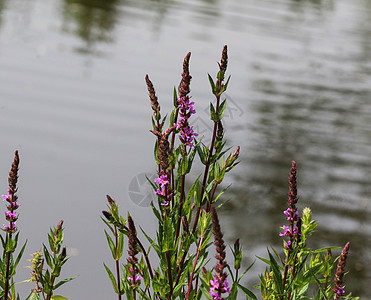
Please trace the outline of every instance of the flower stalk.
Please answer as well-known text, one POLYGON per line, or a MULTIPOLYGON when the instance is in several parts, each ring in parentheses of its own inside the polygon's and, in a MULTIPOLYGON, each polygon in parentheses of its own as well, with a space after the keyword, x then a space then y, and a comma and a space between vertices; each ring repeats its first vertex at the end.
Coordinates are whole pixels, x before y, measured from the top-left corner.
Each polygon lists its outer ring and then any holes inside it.
POLYGON ((334 300, 338 300, 341 296, 345 294, 344 283, 343 279, 345 272, 345 267, 350 245, 350 242, 348 242, 343 249, 339 258, 336 272, 334 280, 334 286, 333 290, 334 294, 334 300))

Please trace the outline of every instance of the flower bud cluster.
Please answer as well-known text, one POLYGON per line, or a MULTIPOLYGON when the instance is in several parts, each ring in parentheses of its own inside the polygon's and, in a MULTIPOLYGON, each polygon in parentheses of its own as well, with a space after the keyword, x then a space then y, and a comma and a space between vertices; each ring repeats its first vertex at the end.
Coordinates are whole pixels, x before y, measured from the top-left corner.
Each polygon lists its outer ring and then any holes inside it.
POLYGON ((226 171, 230 171, 227 169, 231 168, 237 159, 239 155, 240 150, 240 146, 238 146, 235 152, 230 155, 226 161, 226 171))
POLYGON ((226 253, 225 252, 225 246, 221 230, 217 213, 215 207, 212 207, 212 226, 213 230, 214 238, 215 239, 214 244, 216 247, 216 252, 217 252, 215 256, 218 261, 215 269, 216 273, 213 280, 210 281, 210 294, 214 300, 219 300, 223 299, 221 296, 224 292, 231 293, 226 279, 228 275, 224 272, 224 268, 228 266, 225 260, 226 253))
POLYGON ((129 257, 127 260, 129 264, 129 271, 130 275, 128 279, 131 283, 131 287, 135 287, 138 282, 142 277, 137 275, 139 272, 137 265, 138 260, 136 256, 138 254, 137 245, 136 231, 134 223, 130 215, 128 218, 129 244, 129 249, 128 251, 129 257))
POLYGON ((301 220, 298 212, 296 206, 298 199, 297 195, 296 172, 296 163, 294 160, 292 163, 292 167, 290 171, 289 180, 289 184, 288 203, 289 207, 283 212, 287 217, 288 223, 289 221, 289 226, 283 225, 284 232, 278 234, 281 236, 286 236, 290 238, 286 243, 285 248, 290 251, 294 250, 293 249, 293 244, 294 240, 298 244, 302 235, 301 232, 301 220))
MULTIPOLYGON (((158 122, 160 121, 161 117, 160 111, 160 107, 157 96, 156 96, 154 87, 148 75, 146 75, 145 79, 147 86, 151 103, 151 105, 154 115, 155 120, 158 122)), ((162 129, 160 128, 155 128, 160 131, 162 129)))
POLYGON ((155 135, 159 137, 158 156, 159 170, 158 175, 160 176, 153 181, 159 184, 159 188, 154 192, 158 195, 163 199, 163 203, 160 205, 168 206, 170 202, 171 194, 169 190, 169 179, 168 175, 170 148, 170 144, 168 138, 170 134, 177 126, 173 126, 168 129, 162 134, 156 131, 152 131, 155 135))
POLYGON ((333 289, 334 293, 335 293, 334 300, 338 300, 340 295, 341 296, 345 294, 343 278, 345 273, 345 267, 348 254, 349 250, 350 242, 348 242, 343 249, 339 258, 336 272, 334 280, 335 285, 333 289))
POLYGON ((194 148, 193 139, 194 141, 194 136, 198 136, 198 134, 194 132, 193 127, 189 125, 189 119, 191 115, 196 113, 194 106, 194 102, 190 102, 190 99, 188 95, 190 91, 190 81, 192 77, 189 73, 189 60, 191 53, 188 53, 184 60, 183 67, 182 79, 179 88, 179 96, 177 100, 178 104, 179 111, 180 117, 179 121, 175 124, 177 128, 180 132, 180 140, 183 145, 183 151, 188 145, 190 148, 194 148))
POLYGON ((3 225, 5 231, 9 233, 13 233, 17 230, 16 225, 16 221, 18 218, 16 211, 21 204, 17 203, 18 197, 16 194, 17 190, 18 171, 19 161, 18 151, 16 151, 13 163, 10 171, 8 180, 9 188, 6 195, 2 195, 3 201, 8 201, 7 209, 9 210, 5 212, 5 216, 7 221, 9 221, 9 225, 3 225))

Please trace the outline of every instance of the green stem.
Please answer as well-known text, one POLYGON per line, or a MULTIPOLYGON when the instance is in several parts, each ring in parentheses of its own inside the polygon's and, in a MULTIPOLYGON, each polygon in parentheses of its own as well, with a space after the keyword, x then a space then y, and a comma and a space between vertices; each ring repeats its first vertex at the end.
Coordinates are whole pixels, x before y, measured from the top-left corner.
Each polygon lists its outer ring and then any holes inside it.
MULTIPOLYGON (((11 252, 9 251, 7 251, 7 255, 6 272, 5 278, 4 295, 4 300, 6 300, 8 299, 9 289, 9 276, 10 268, 11 252)), ((12 234, 10 231, 8 238, 8 244, 11 243, 12 238, 12 234)))
MULTIPOLYGON (((117 259, 116 262, 116 268, 117 282, 117 286, 119 291, 118 296, 118 300, 119 300, 123 299, 121 297, 120 291, 121 293, 120 284, 120 280, 119 263, 119 259, 117 259)), ((118 233, 117 228, 118 227, 114 226, 115 234, 115 244, 116 252, 117 254, 118 246, 118 233)))
POLYGON ((170 299, 171 299, 173 291, 173 283, 172 279, 171 264, 170 252, 168 251, 167 250, 166 255, 168 271, 168 278, 170 289, 170 293, 167 295, 169 300, 170 299))
MULTIPOLYGON (((203 181, 201 188, 200 198, 200 202, 202 201, 203 195, 205 191, 206 187, 209 170, 210 165, 215 143, 217 130, 217 121, 214 121, 213 135, 212 138, 208 156, 205 166, 203 181)), ((193 228, 193 233, 196 230, 200 212, 201 208, 202 207, 198 207, 197 211, 193 228)), ((216 107, 216 113, 218 116, 219 110, 220 95, 217 95, 219 96, 216 96, 217 100, 216 107)), ((209 202, 208 205, 209 207, 209 202)))
POLYGON ((215 196, 216 189, 218 185, 218 183, 215 183, 214 188, 213 186, 213 190, 211 196, 209 200, 209 203, 208 203, 206 211, 209 212, 211 208, 211 204, 213 199, 214 199, 214 194, 215 196))
POLYGON ((4 296, 4 300, 6 300, 8 299, 9 287, 9 274, 10 260, 11 254, 9 251, 7 254, 7 259, 6 274, 5 279, 4 296))
POLYGON ((186 298, 186 300, 188 300, 188 296, 189 297, 192 285, 193 278, 194 274, 198 259, 202 244, 203 240, 203 236, 201 236, 199 243, 199 244, 195 260, 192 273, 190 279, 187 293, 186 298))
MULTIPOLYGON (((186 175, 182 175, 181 178, 181 192, 179 204, 178 218, 176 234, 175 240, 177 240, 179 236, 180 231, 181 217, 182 210, 183 206, 184 194, 185 176, 186 175)), ((186 157, 182 158, 185 159, 186 159, 186 157)))
POLYGON ((51 281, 50 290, 47 296, 46 300, 50 300, 53 292, 53 289, 55 278, 52 274, 51 279, 51 281))

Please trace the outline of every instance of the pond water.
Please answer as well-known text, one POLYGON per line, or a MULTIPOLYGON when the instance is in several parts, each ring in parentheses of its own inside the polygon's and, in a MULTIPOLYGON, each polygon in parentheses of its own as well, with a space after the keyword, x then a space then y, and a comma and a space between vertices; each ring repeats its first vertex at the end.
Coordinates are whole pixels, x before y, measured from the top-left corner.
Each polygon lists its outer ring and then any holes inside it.
MULTIPOLYGON (((232 76, 227 97, 228 103, 225 126, 229 145, 241 145, 241 162, 228 176, 233 185, 226 197, 231 200, 221 213, 226 240, 231 243, 240 236, 246 256, 246 264, 253 261, 256 255, 266 255, 267 246, 280 247, 279 227, 286 221, 282 212, 286 207, 288 184, 287 179, 292 159, 298 163, 299 208, 310 206, 320 225, 312 240, 312 247, 341 246, 351 240, 351 249, 348 265, 347 289, 363 299, 371 299, 369 284, 371 280, 371 51, 371 2, 366 0, 287 0, 269 1, 247 0, 195 0, 191 1, 151 0, 0 0, 0 183, 1 193, 6 193, 7 176, 15 148, 19 150, 21 158, 19 193, 21 205, 18 224, 23 241, 28 237, 28 244, 21 266, 28 265, 29 254, 39 250, 50 226, 55 226, 62 218, 65 222, 65 242, 71 257, 64 270, 64 276, 80 275, 58 292, 71 299, 113 299, 114 295, 102 264, 111 262, 99 214, 106 206, 105 194, 110 194, 120 205, 123 215, 129 210, 137 223, 151 231, 155 223, 148 205, 151 193, 143 182, 144 174, 153 174, 156 170, 153 160, 153 136, 149 133, 151 112, 144 77, 147 72, 154 83, 164 112, 171 108, 172 86, 179 84, 182 59, 191 50, 192 95, 199 116, 195 125, 202 132, 208 132, 207 107, 211 97, 206 73, 215 74, 223 45, 229 46, 229 72, 232 76)), ((250 287, 258 282, 256 272, 261 272, 264 266, 257 263, 249 278, 250 287)), ((17 279, 28 279, 28 269, 20 268, 17 279)), ((33 286, 24 284, 19 288, 23 298, 33 286)))

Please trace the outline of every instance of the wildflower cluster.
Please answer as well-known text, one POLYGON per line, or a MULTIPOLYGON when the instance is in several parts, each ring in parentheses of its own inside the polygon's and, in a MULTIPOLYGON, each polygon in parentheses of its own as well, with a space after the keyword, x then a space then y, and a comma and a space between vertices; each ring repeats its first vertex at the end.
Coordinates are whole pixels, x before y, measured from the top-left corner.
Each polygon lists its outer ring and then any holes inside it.
MULTIPOLYGON (((152 83, 147 75, 146 82, 153 112, 151 132, 156 136, 155 156, 158 167, 158 177, 151 182, 159 204, 152 203, 152 209, 158 221, 158 230, 155 240, 143 232, 145 237, 156 252, 158 260, 156 269, 153 268, 146 251, 137 235, 133 236, 134 229, 130 229, 133 218, 124 219, 118 214, 116 205, 109 204, 110 212, 103 211, 105 223, 111 228, 111 232, 117 237, 115 229, 129 238, 129 255, 128 264, 121 279, 114 280, 113 273, 105 266, 115 291, 119 297, 124 294, 131 299, 140 295, 143 299, 173 299, 180 298, 188 300, 202 297, 202 295, 216 299, 223 299, 223 294, 230 294, 232 290, 227 279, 227 268, 225 246, 215 207, 215 203, 226 190, 218 191, 226 172, 232 170, 237 164, 240 148, 229 154, 223 148, 225 144, 223 130, 222 120, 226 102, 220 103, 220 97, 227 87, 224 77, 227 67, 227 47, 224 47, 215 85, 211 78, 211 83, 217 102, 215 114, 212 119, 215 131, 209 145, 204 145, 194 139, 198 136, 190 124, 190 119, 195 113, 195 103, 190 100, 190 88, 191 76, 189 71, 190 53, 184 58, 182 75, 178 90, 174 89, 174 106, 167 128, 165 118, 161 119, 160 106, 152 83), (186 184, 196 153, 205 167, 203 179, 197 178, 189 188, 186 184), (206 270, 210 237, 214 235, 216 251, 216 269, 206 270)), ((116 242, 106 234, 114 259, 118 261, 115 248, 120 248, 120 242, 116 242)), ((242 255, 238 252, 235 267, 239 270, 242 255)), ((237 290, 239 280, 236 276, 232 285, 237 290)))
MULTIPOLYGON (((297 299, 297 295, 307 295, 310 285, 317 285, 312 299, 331 299, 338 300, 340 296, 345 294, 343 280, 345 263, 349 248, 349 242, 344 248, 340 256, 336 273, 332 284, 329 280, 331 276, 334 265, 334 261, 332 258, 332 252, 337 247, 332 247, 315 250, 308 248, 306 243, 307 239, 311 236, 318 224, 312 218, 312 213, 310 208, 304 208, 301 218, 296 206, 298 199, 297 195, 296 172, 296 162, 293 160, 289 178, 289 196, 288 200, 289 208, 284 211, 290 226, 283 226, 284 232, 279 234, 290 239, 284 242, 285 259, 281 258, 275 250, 276 258, 269 252, 269 260, 261 259, 270 265, 263 275, 260 276, 260 288, 263 300, 273 299, 286 300, 297 299)), ((345 299, 359 299, 356 297, 352 297, 350 293, 345 299)))
MULTIPOLYGON (((153 115, 151 132, 156 136, 154 151, 159 176, 150 182, 158 201, 150 204, 158 224, 154 239, 141 228, 141 232, 137 232, 133 218, 129 213, 126 219, 119 214, 119 205, 107 194, 108 210, 102 211, 102 219, 109 229, 105 233, 114 263, 114 271, 104 264, 107 273, 118 300, 122 300, 122 296, 129 300, 192 300, 196 299, 237 300, 241 291, 249 300, 257 300, 254 293, 241 284, 241 280, 252 265, 239 275, 242 262, 242 248, 238 238, 231 249, 235 264, 228 265, 226 248, 217 211, 223 204, 223 195, 227 188, 220 188, 226 174, 238 164, 240 146, 232 154, 225 150, 224 130, 222 122, 227 103, 221 96, 227 88, 230 77, 225 81, 228 59, 227 45, 223 49, 215 82, 209 74, 209 79, 215 102, 210 104, 210 117, 214 127, 209 145, 196 140, 197 135, 190 124, 190 117, 195 114, 194 103, 189 100, 191 76, 189 70, 190 53, 184 58, 182 78, 178 90, 174 89, 174 106, 168 124, 161 116, 159 103, 152 83, 147 74, 146 81, 153 115), (196 178, 191 179, 191 169, 197 154, 205 172, 196 178), (215 261, 209 258, 210 246, 215 245, 215 261), (125 238, 128 238, 127 259, 123 261, 125 238), (214 243, 209 242, 214 236, 214 243)), ((292 161, 289 179, 288 208, 284 211, 288 224, 279 235, 286 239, 283 245, 284 257, 274 250, 274 255, 269 251, 269 259, 261 258, 268 266, 265 273, 261 275, 259 289, 264 300, 324 299, 337 299, 357 300, 350 294, 346 295, 344 282, 345 266, 349 249, 349 242, 344 247, 338 260, 336 274, 333 270, 336 261, 332 257, 332 252, 338 248, 334 247, 312 250, 307 246, 307 242, 317 225, 309 208, 304 208, 301 217, 297 207, 296 161, 292 161), (330 279, 335 274, 334 280, 330 279)), ((32 254, 31 277, 33 288, 26 300, 43 300, 69 299, 54 295, 55 290, 73 278, 57 281, 62 267, 68 259, 66 247, 63 246, 63 220, 48 233, 48 245, 43 245, 42 250, 32 254)), ((25 243, 17 255, 13 257, 17 247, 19 232, 16 226, 18 204, 17 188, 19 157, 17 151, 9 175, 9 189, 2 199, 8 203, 5 217, 9 224, 4 226, 5 237, 0 235, 3 251, 0 261, 0 300, 20 299, 15 289, 14 275, 25 248, 25 243)))
MULTIPOLYGON (((106 231, 106 235, 116 266, 116 275, 105 265, 106 270, 118 299, 123 295, 130 299, 178 299, 189 300, 193 299, 236 300, 240 291, 251 300, 257 299, 254 293, 239 283, 251 266, 241 274, 242 249, 238 238, 231 249, 234 260, 234 272, 227 262, 227 252, 217 212, 226 189, 219 190, 225 175, 237 165, 240 152, 240 147, 231 153, 224 149, 226 142, 224 138, 223 118, 227 102, 221 98, 228 85, 230 77, 225 81, 228 61, 227 45, 223 49, 216 80, 209 75, 209 80, 215 100, 210 106, 210 119, 214 126, 210 143, 207 145, 195 139, 197 135, 190 124, 190 119, 195 112, 195 103, 190 100, 190 88, 191 76, 189 70, 190 52, 184 59, 182 76, 178 89, 174 89, 174 106, 167 125, 165 117, 161 119, 160 106, 153 85, 146 74, 146 81, 153 114, 151 131, 156 137, 154 152, 158 169, 157 176, 151 184, 157 197, 157 203, 150 203, 158 224, 155 238, 149 237, 142 228, 143 237, 149 244, 148 251, 141 241, 141 237, 137 235, 132 217, 125 218, 120 215, 116 203, 108 196, 109 211, 103 211, 103 220, 113 233, 113 239, 106 231), (190 173, 196 154, 204 167, 204 173, 195 179, 190 179, 190 173), (123 236, 127 236, 129 242, 127 264, 120 268, 119 261, 122 255, 123 236), (210 240, 213 236, 216 253, 214 266, 209 257, 210 240), (152 249, 156 252, 150 260, 149 251, 152 249), (120 270, 124 273, 120 277, 120 270)), ((275 251, 277 259, 269 251, 269 260, 262 258, 269 266, 264 274, 260 276, 261 282, 259 286, 263 299, 285 300, 304 299, 309 291, 316 290, 315 299, 328 299, 343 293, 343 267, 339 268, 334 283, 329 280, 334 263, 331 253, 335 248, 312 250, 307 247, 306 241, 317 226, 308 207, 304 209, 301 218, 297 206, 296 162, 293 160, 289 178, 288 208, 284 211, 288 224, 284 226, 280 236, 285 237, 283 258, 275 251), (308 287, 318 284, 317 290, 308 287), (327 256, 322 256, 322 252, 327 252, 327 256)))

